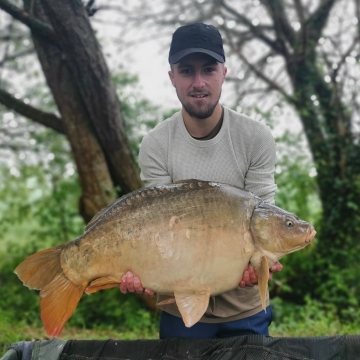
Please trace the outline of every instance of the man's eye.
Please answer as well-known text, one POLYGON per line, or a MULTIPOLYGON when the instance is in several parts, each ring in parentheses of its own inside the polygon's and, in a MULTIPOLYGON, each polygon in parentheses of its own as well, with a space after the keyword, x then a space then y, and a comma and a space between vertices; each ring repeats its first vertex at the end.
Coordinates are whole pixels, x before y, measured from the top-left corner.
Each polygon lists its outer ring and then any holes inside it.
POLYGON ((205 68, 205 72, 210 73, 214 72, 215 70, 215 68, 211 67, 207 67, 209 68, 205 68))
POLYGON ((189 74, 190 74, 191 70, 189 69, 183 69, 179 72, 182 74, 186 74, 184 75, 189 74))

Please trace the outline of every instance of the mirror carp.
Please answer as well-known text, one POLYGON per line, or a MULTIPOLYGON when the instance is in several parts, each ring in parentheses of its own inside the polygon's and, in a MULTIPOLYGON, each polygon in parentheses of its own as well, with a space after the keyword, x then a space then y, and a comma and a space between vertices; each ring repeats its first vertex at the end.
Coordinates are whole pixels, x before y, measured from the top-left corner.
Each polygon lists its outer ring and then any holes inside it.
POLYGON ((84 292, 88 294, 101 290, 119 286, 122 276, 129 270, 140 277, 143 286, 160 294, 172 296, 166 303, 176 302, 186 327, 190 327, 200 320, 207 308, 210 296, 223 293, 238 286, 244 270, 250 262, 258 275, 258 286, 263 308, 265 309, 269 272, 269 268, 283 256, 303 248, 310 243, 316 233, 312 225, 276 206, 266 203, 248 191, 227 184, 197 180, 185 180, 170 184, 140 189, 124 196, 97 214, 88 225, 85 233, 75 240, 52 248, 40 251, 28 257, 14 271, 27 288, 40 290, 41 317, 47 334, 54 337, 59 336, 65 324, 75 310, 84 292))

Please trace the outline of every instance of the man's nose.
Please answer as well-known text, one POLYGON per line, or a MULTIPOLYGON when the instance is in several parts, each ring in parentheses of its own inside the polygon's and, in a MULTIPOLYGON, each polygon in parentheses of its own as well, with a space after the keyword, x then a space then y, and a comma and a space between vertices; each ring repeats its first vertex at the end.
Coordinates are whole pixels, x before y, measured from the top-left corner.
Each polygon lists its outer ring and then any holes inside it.
POLYGON ((202 74, 200 73, 202 72, 195 72, 194 77, 193 86, 196 88, 200 88, 204 86, 204 79, 202 74))

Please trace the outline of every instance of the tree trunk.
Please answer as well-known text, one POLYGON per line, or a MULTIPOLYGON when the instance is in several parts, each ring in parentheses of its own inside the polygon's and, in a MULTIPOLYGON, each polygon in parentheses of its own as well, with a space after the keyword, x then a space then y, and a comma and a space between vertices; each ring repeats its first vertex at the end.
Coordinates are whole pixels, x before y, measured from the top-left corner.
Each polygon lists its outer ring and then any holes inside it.
POLYGON ((52 23, 57 43, 55 44, 36 33, 32 34, 38 56, 46 78, 66 128, 66 133, 72 149, 79 176, 82 192, 80 203, 80 212, 87 223, 99 210, 113 202, 116 198, 114 187, 121 189, 121 195, 139 188, 143 185, 140 179, 137 166, 131 154, 128 140, 124 131, 124 122, 120 109, 119 101, 111 81, 110 74, 106 65, 83 5, 80 1, 74 0, 62 4, 52 0, 36 1, 24 0, 25 8, 45 24, 52 23))
POLYGON ((121 193, 124 194, 139 188, 143 186, 139 175, 139 171, 131 153, 129 143, 125 131, 124 121, 120 107, 120 103, 113 85, 108 68, 106 64, 98 42, 92 29, 85 8, 80 0, 69 0, 65 2, 56 0, 41 0, 42 5, 55 33, 61 49, 61 54, 71 74, 73 80, 76 85, 89 121, 105 155, 114 184, 121 187, 121 193))
MULTIPOLYGON (((77 168, 82 192, 82 196, 80 200, 80 211, 86 223, 101 209, 107 206, 116 199, 114 187, 107 165, 105 157, 88 119, 88 114, 79 92, 66 63, 63 59, 63 55, 57 47, 51 43, 45 41, 40 37, 33 35, 33 39, 38 56, 41 65, 49 87, 52 93, 65 126, 66 134, 69 141, 77 168)), ((43 11, 39 1, 35 1, 32 8, 33 15, 47 23, 47 18, 43 11)), ((30 0, 25 0, 25 8, 30 7, 30 0)))

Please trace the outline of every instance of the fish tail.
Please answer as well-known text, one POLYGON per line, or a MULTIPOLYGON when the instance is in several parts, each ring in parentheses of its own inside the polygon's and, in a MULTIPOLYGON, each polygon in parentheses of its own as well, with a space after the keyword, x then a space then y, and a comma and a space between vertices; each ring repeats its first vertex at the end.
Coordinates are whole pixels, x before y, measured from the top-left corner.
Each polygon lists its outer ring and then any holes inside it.
POLYGON ((40 300, 41 316, 47 335, 54 337, 59 336, 66 322, 71 316, 75 309, 87 285, 78 285, 73 283, 67 278, 62 269, 60 261, 60 255, 62 250, 66 244, 58 246, 41 251, 30 256, 21 263, 15 270, 20 280, 30 289, 35 289, 40 290, 40 300))

